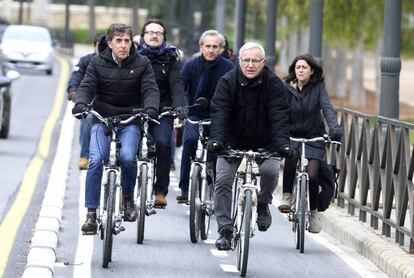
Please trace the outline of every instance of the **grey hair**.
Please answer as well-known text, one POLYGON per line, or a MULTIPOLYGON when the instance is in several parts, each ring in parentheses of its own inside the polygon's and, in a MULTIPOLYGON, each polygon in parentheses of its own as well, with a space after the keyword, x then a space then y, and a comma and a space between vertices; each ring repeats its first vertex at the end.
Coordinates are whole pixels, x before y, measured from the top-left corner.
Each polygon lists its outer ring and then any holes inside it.
POLYGON ((220 46, 223 47, 224 47, 225 43, 225 39, 223 35, 219 32, 216 30, 210 29, 212 30, 208 30, 204 31, 200 37, 199 42, 200 47, 203 43, 203 39, 204 40, 206 36, 217 36, 219 38, 220 42, 220 46))
POLYGON ((263 47, 259 44, 255 42, 247 42, 241 47, 239 51, 239 55, 241 56, 241 53, 245 50, 255 49, 259 49, 263 58, 265 58, 265 51, 263 47))

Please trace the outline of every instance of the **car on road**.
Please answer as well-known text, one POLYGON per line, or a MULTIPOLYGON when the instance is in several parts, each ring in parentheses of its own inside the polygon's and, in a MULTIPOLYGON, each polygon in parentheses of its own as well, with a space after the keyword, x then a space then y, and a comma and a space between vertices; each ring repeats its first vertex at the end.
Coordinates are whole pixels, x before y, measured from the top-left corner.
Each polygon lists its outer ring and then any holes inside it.
POLYGON ((20 25, 9 25, 4 32, 0 44, 0 59, 6 68, 15 69, 24 69, 45 71, 49 75, 53 74, 54 50, 52 40, 49 30, 43 27, 38 26, 20 25))
POLYGON ((0 138, 7 138, 9 133, 10 125, 11 113, 11 109, 12 95, 11 88, 12 80, 19 78, 19 73, 13 70, 9 70, 5 69, 1 64, 0 66, 0 138))

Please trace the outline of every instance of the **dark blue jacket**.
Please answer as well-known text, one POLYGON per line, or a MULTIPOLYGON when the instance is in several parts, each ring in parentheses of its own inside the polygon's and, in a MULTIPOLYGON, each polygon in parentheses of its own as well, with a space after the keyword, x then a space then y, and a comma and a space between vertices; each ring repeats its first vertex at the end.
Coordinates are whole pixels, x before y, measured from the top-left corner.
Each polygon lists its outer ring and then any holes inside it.
POLYGON ((74 92, 76 92, 81 82, 85 75, 86 71, 86 70, 92 59, 96 54, 94 53, 90 53, 80 58, 72 73, 68 83, 67 93, 74 92))
MULTIPOLYGON (((183 83, 185 92, 187 93, 187 97, 188 105, 192 105, 198 97, 206 97, 210 103, 214 93, 219 79, 226 73, 235 67, 231 61, 219 55, 215 61, 206 61, 202 55, 191 60, 184 65, 181 72, 181 76, 183 83)), ((200 111, 195 108, 190 108, 187 116, 196 115, 202 118, 210 118, 210 111, 200 111)))

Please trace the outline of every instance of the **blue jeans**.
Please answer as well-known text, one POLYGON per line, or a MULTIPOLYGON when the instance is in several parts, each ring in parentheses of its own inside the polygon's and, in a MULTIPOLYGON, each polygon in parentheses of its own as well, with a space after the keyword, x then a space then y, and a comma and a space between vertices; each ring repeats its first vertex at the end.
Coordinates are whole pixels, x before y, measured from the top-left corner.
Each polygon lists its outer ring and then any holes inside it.
POLYGON ((157 158, 156 173, 156 182, 154 185, 154 190, 155 194, 161 193, 167 196, 168 192, 168 188, 170 180, 169 176, 171 159, 171 140, 173 128, 173 122, 172 118, 167 117, 160 119, 160 125, 155 124, 151 125, 150 129, 150 133, 155 141, 156 145, 156 154, 157 158))
POLYGON ((80 157, 87 158, 89 158, 89 151, 90 139, 92 123, 92 114, 88 114, 86 118, 82 118, 81 120, 80 127, 79 141, 81 149, 80 150, 80 157))
MULTIPOLYGON (((88 208, 95 209, 99 207, 101 183, 102 177, 103 165, 108 161, 109 153, 109 139, 105 134, 105 125, 101 123, 96 123, 92 125, 91 134, 89 164, 86 178, 85 195, 85 207, 88 208)), ((138 148, 138 144, 141 136, 141 131, 139 126, 130 124, 132 125, 124 125, 119 127, 117 132, 119 141, 121 145, 119 156, 122 175, 121 176, 121 183, 123 195, 125 197, 132 197, 137 173, 137 165, 136 156, 138 148)))
MULTIPOLYGON (((191 161, 195 158, 195 153, 197 148, 197 144, 199 136, 198 131, 198 125, 194 125, 188 122, 187 121, 184 127, 183 138, 183 147, 181 161, 180 178, 179 187, 181 191, 188 192, 189 184, 189 178, 191 165, 191 161)), ((191 115, 191 120, 199 120, 202 119, 191 115)), ((205 132, 207 132, 205 127, 205 132)))

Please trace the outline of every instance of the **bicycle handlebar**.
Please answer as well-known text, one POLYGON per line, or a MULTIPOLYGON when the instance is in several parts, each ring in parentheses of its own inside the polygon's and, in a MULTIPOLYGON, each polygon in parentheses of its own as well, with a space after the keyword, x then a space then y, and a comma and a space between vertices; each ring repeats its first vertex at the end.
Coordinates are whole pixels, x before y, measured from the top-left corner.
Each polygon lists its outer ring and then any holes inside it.
POLYGON ((317 142, 324 142, 328 144, 334 144, 341 145, 341 142, 339 141, 335 141, 330 139, 328 135, 325 134, 323 137, 305 138, 300 138, 290 137, 290 140, 293 141, 302 143, 317 142))
POLYGON ((112 116, 108 117, 104 117, 95 110, 91 109, 89 109, 81 113, 74 114, 74 116, 76 116, 85 115, 89 113, 93 115, 101 122, 108 126, 111 122, 115 122, 122 125, 127 124, 131 122, 136 118, 140 118, 145 121, 154 122, 152 123, 160 124, 159 121, 153 119, 148 116, 149 115, 145 113, 140 109, 134 109, 127 119, 122 120, 121 121, 120 116, 124 116, 126 115, 112 116))
POLYGON ((251 157, 254 159, 267 159, 271 157, 278 157, 281 155, 278 153, 276 153, 264 150, 265 151, 257 151, 247 150, 249 151, 243 150, 231 149, 227 149, 222 151, 223 156, 229 157, 240 158, 247 157, 251 157))
POLYGON ((207 126, 211 125, 211 121, 210 119, 206 119, 195 121, 187 118, 187 119, 184 120, 187 121, 192 124, 202 125, 207 126))

